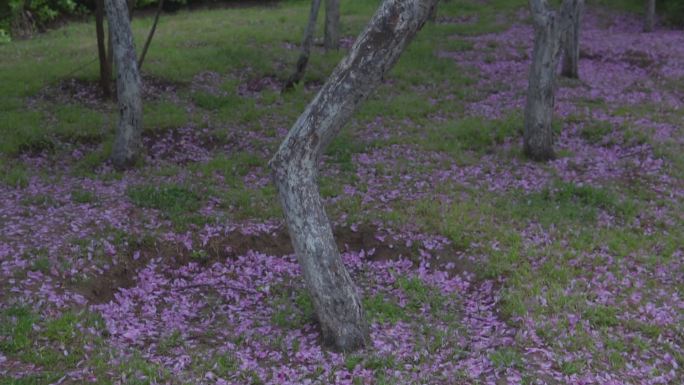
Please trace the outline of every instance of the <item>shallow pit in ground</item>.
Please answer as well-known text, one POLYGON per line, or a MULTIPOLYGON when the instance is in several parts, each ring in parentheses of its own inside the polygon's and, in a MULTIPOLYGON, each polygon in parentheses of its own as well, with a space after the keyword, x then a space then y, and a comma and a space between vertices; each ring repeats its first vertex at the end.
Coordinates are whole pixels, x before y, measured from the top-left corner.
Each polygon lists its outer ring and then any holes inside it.
MULTIPOLYGON (((100 275, 73 285, 75 290, 82 294, 92 303, 105 303, 111 301, 119 288, 128 288, 135 285, 138 271, 146 266, 151 259, 160 258, 167 267, 179 267, 192 263, 197 263, 203 266, 210 266, 214 263, 237 258, 251 251, 273 256, 281 256, 290 255, 294 253, 286 227, 282 226, 270 233, 266 232, 251 234, 244 234, 239 231, 234 231, 222 236, 217 236, 210 239, 203 245, 199 242, 192 242, 198 246, 190 250, 183 244, 169 241, 157 240, 152 244, 134 245, 120 257, 117 263, 100 275)), ((402 240, 398 241, 389 236, 379 237, 380 229, 372 225, 364 224, 353 229, 348 227, 338 227, 334 229, 335 240, 341 253, 365 251, 365 258, 371 261, 384 261, 404 258, 416 263, 421 260, 421 248, 418 241, 409 246, 402 240)), ((456 247, 448 244, 440 249, 434 249, 429 252, 434 258, 430 268, 439 269, 448 269, 451 273, 474 272, 473 263, 468 261, 456 247)))

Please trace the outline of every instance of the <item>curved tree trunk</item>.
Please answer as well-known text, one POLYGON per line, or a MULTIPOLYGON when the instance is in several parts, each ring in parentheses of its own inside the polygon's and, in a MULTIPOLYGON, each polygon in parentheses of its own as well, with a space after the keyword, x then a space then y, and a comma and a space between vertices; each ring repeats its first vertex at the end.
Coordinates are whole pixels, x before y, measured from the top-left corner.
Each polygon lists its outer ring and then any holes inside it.
POLYGON ((297 63, 295 72, 290 76, 283 88, 283 92, 289 90, 299 83, 303 77, 309 59, 311 48, 313 44, 316 22, 321 2, 321 0, 312 0, 308 23, 306 28, 299 58, 297 63))
POLYGON ((399 58, 406 46, 424 24, 430 11, 436 0, 385 0, 354 44, 350 52, 338 65, 317 95, 293 126, 269 164, 277 187, 294 247, 321 326, 323 341, 342 351, 351 351, 363 345, 368 339, 368 330, 359 294, 341 260, 316 182, 318 163, 326 147, 399 58))
POLYGON ((340 0, 325 0, 325 23, 324 46, 326 50, 336 50, 339 48, 340 30, 340 0))
POLYGON ((579 63, 579 56, 580 46, 579 41, 580 35, 581 17, 583 10, 584 0, 579 0, 576 4, 575 8, 573 9, 572 24, 566 33, 561 74, 561 75, 570 78, 579 78, 579 73, 578 69, 579 63))
POLYGON ((96 8, 95 12, 96 20, 96 34, 97 38, 98 54, 100 73, 100 85, 104 97, 108 99, 111 97, 111 88, 112 68, 110 67, 110 63, 107 56, 106 47, 106 42, 104 28, 104 0, 96 0, 96 8))
POLYGON ((656 11, 656 0, 646 0, 645 20, 644 25, 644 32, 650 32, 654 31, 655 27, 656 11))
POLYGON ((159 19, 161 13, 163 8, 164 0, 159 0, 158 6, 154 21, 143 48, 140 58, 138 62, 138 67, 139 71, 140 71, 144 62, 145 57, 148 50, 156 29, 159 19))
POLYGON ((117 89, 118 103, 120 115, 112 155, 114 166, 120 169, 131 166, 137 159, 140 151, 141 143, 142 110, 141 97, 141 81, 138 71, 135 50, 127 6, 125 0, 105 0, 105 4, 113 43, 114 57, 117 73, 117 89))
POLYGON ((524 152, 529 158, 539 161, 545 161, 555 158, 555 153, 553 148, 554 138, 552 127, 553 110, 555 102, 555 77, 566 32, 572 25, 572 12, 579 0, 563 0, 560 12, 553 10, 548 4, 546 0, 530 0, 532 12, 535 38, 531 69, 529 76, 529 84, 525 112, 524 135, 524 152))

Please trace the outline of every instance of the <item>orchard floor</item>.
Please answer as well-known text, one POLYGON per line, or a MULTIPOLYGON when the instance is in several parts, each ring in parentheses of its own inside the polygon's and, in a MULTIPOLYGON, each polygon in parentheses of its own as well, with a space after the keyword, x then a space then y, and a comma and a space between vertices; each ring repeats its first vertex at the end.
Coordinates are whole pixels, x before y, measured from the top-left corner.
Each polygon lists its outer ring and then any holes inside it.
MULTIPOLYGON (((144 68, 145 159, 130 172, 114 172, 107 160, 116 120, 116 105, 100 98, 94 64, 70 74, 96 53, 90 24, 73 24, 30 40, 0 46, 0 181, 0 384, 684 384, 684 32, 662 28, 643 35, 638 15, 590 6, 582 26, 580 80, 559 80, 556 115, 558 159, 544 164, 527 161, 521 154, 520 134, 532 36, 524 1, 453 0, 442 5, 437 23, 427 25, 380 87, 327 150, 319 182, 343 257, 359 288, 371 325, 371 341, 365 349, 345 355, 320 347, 311 303, 300 276, 265 163, 373 11, 373 4, 354 0, 342 3, 344 31, 340 53, 315 49, 305 84, 284 96, 278 90, 294 63, 308 4, 290 0, 276 6, 189 12, 163 17, 144 68)), ((142 39, 152 20, 135 20, 136 39, 142 39)))

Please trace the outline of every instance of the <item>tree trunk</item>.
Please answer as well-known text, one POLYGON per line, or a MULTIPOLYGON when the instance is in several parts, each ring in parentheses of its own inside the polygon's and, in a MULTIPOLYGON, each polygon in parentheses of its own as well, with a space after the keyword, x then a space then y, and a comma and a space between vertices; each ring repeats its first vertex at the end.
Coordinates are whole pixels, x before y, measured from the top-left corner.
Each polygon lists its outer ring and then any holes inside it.
POLYGON ((362 102, 367 98, 398 59, 409 42, 423 25, 436 0, 385 0, 354 44, 350 52, 338 65, 322 88, 293 126, 269 164, 271 168, 295 251, 302 269, 304 278, 311 295, 321 329, 323 342, 339 350, 350 351, 364 345, 368 337, 368 330, 359 294, 341 260, 316 182, 318 163, 326 147, 351 117, 362 102))
POLYGON ((134 11, 134 9, 136 5, 136 0, 127 0, 127 5, 129 20, 131 20, 132 22, 134 11))
POLYGON ((108 99, 111 97, 111 80, 112 70, 109 64, 106 51, 106 44, 104 28, 104 0, 97 0, 95 13, 96 19, 96 32, 98 49, 98 53, 100 73, 100 84, 104 97, 108 99))
POLYGON ((428 21, 432 22, 436 22, 437 16, 437 5, 435 5, 430 13, 428 17, 428 21))
POLYGON ((644 32, 653 32, 655 28, 656 10, 656 0, 647 0, 646 3, 645 19, 644 28, 644 32))
POLYGON ((326 15, 325 21, 325 25, 324 46, 326 50, 336 50, 339 48, 340 30, 340 0, 325 0, 325 11, 326 15))
MULTIPOLYGON (((107 67, 109 71, 109 76, 111 80, 113 78, 114 62, 114 46, 111 26, 108 20, 107 25, 107 67)), ((104 4, 105 0, 102 0, 104 4)))
POLYGON ((158 7, 152 27, 147 38, 142 52, 140 58, 138 62, 138 69, 141 70, 144 62, 145 57, 152 39, 156 30, 159 19, 161 13, 163 8, 164 0, 159 0, 158 7))
POLYGON ((304 34, 304 38, 301 49, 301 52, 297 63, 295 72, 290 76, 283 88, 283 92, 292 89, 296 84, 300 82, 303 77, 309 59, 311 48, 313 44, 317 16, 320 8, 321 0, 312 0, 308 23, 304 34))
POLYGON ((581 17, 583 10, 583 6, 584 0, 576 1, 576 6, 573 10, 572 17, 572 24, 566 33, 564 48, 563 61, 561 75, 566 77, 575 79, 579 78, 579 70, 578 72, 580 44, 579 43, 581 21, 581 17))
POLYGON ((140 151, 141 143, 142 110, 141 97, 141 81, 138 71, 135 50, 127 6, 125 0, 105 0, 105 4, 113 43, 114 56, 117 73, 117 89, 118 103, 120 115, 112 154, 112 158, 115 168, 122 169, 130 166, 136 161, 140 151))
POLYGON ((531 69, 529 76, 529 84, 525 112, 524 137, 524 153, 530 158, 537 161, 546 161, 556 157, 553 149, 554 137, 552 129, 552 120, 555 101, 555 77, 566 32, 572 25, 572 12, 579 0, 563 0, 560 12, 553 10, 548 4, 546 0, 530 0, 532 12, 535 38, 531 69))

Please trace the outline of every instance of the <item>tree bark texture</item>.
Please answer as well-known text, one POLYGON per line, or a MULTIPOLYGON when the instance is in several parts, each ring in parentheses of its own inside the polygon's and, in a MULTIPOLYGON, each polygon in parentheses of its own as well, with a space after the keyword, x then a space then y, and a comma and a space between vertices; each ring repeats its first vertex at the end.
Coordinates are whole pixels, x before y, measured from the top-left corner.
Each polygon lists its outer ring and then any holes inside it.
POLYGON ((100 85, 104 97, 108 99, 111 97, 111 88, 112 68, 110 67, 110 63, 107 57, 106 46, 106 41, 104 27, 104 0, 96 0, 96 8, 95 12, 96 20, 96 34, 97 38, 98 54, 100 73, 100 85))
POLYGON ((584 5, 584 0, 579 0, 573 9, 572 20, 572 25, 567 31, 565 40, 561 76, 575 79, 579 78, 579 56, 580 46, 579 42, 580 38, 581 18, 584 5))
POLYGON ((112 159, 115 167, 121 169, 131 166, 137 159, 141 146, 142 107, 141 100, 141 81, 137 66, 136 55, 127 6, 125 0, 105 0, 105 4, 112 38, 117 75, 117 96, 120 115, 112 155, 112 159))
POLYGON ((325 0, 325 21, 324 46, 326 50, 336 50, 339 48, 340 32, 340 0, 325 0))
POLYGON ((524 153, 530 158, 537 161, 545 161, 555 158, 555 153, 553 148, 554 138, 552 127, 553 110, 555 102, 555 77, 566 32, 572 25, 573 10, 579 0, 564 0, 559 11, 553 10, 546 0, 530 0, 534 29, 534 45, 525 112, 524 135, 524 153))
POLYGON ((646 0, 645 20, 644 25, 644 32, 650 32, 654 31, 655 27, 656 11, 656 0, 646 0))
POLYGON ((139 71, 140 71, 144 62, 145 57, 148 50, 156 29, 159 19, 161 13, 163 8, 164 0, 159 0, 158 6, 154 21, 145 43, 140 58, 138 62, 138 67, 139 71))
POLYGON ((351 351, 365 344, 368 338, 368 329, 359 293, 341 260, 317 185, 318 163, 325 149, 361 104, 378 85, 425 22, 436 0, 385 0, 354 44, 349 53, 338 65, 317 95, 294 124, 269 164, 278 190, 295 251, 302 269, 304 278, 311 295, 321 329, 323 342, 341 351, 351 351))
POLYGON ((302 80, 309 58, 314 39, 317 16, 320 8, 321 0, 312 0, 308 23, 305 31, 300 54, 295 71, 288 79, 282 90, 286 91, 292 88, 302 80))

